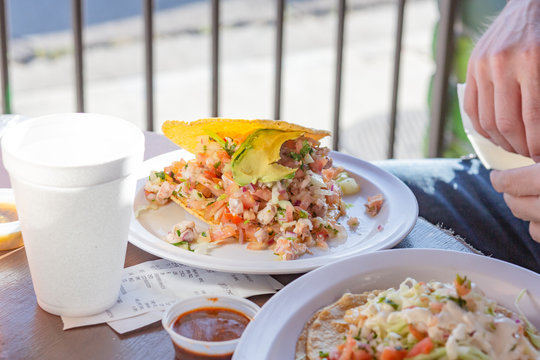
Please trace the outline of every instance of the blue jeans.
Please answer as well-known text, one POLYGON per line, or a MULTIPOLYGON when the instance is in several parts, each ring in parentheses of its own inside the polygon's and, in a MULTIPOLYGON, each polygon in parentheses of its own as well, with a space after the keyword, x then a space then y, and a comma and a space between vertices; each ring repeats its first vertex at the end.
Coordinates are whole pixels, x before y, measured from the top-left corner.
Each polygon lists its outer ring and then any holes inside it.
POLYGON ((417 198, 419 205, 419 215, 432 223, 453 231, 486 255, 513 263, 540 273, 540 243, 534 241, 528 232, 528 222, 515 218, 503 200, 503 196, 492 188, 489 178, 489 171, 476 159, 423 159, 419 160, 388 160, 375 163, 394 174, 409 186, 417 198))

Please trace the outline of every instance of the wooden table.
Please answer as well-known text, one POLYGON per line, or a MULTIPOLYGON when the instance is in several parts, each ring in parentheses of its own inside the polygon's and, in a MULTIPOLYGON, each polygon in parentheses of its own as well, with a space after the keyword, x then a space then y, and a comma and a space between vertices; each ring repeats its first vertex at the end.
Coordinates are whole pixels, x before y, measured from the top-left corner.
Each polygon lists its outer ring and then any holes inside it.
MULTIPOLYGON (((63 325, 60 317, 45 312, 38 306, 33 288, 24 247, 16 250, 0 252, 0 359, 134 359, 174 359, 174 349, 166 332, 158 322, 124 335, 117 334, 106 324, 97 325, 63 331, 63 325)), ((446 234, 430 224, 420 219, 413 231, 397 247, 416 247, 447 248, 464 251, 475 251, 465 244, 446 234)), ((145 132, 146 144, 145 159, 176 149, 178 148, 161 134, 145 132)), ((125 266, 130 266, 158 258, 128 243, 125 266)), ((0 188, 10 187, 9 179, 0 158, 0 188)), ((300 275, 280 275, 274 277, 285 285, 300 275)), ((269 294, 249 298, 262 306, 269 298, 269 294)))

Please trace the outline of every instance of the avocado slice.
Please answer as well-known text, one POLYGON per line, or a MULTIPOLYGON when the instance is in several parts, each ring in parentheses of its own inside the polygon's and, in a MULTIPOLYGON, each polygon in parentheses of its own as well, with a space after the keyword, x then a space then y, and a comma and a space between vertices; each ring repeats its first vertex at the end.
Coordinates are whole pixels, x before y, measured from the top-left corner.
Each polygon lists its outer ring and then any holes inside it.
POLYGON ((248 136, 233 155, 231 163, 233 177, 236 183, 242 186, 251 183, 255 183, 259 180, 263 182, 272 182, 293 176, 297 169, 286 167, 276 163, 280 158, 280 150, 283 143, 289 140, 296 139, 305 133, 298 131, 286 131, 271 129, 258 129, 248 136))

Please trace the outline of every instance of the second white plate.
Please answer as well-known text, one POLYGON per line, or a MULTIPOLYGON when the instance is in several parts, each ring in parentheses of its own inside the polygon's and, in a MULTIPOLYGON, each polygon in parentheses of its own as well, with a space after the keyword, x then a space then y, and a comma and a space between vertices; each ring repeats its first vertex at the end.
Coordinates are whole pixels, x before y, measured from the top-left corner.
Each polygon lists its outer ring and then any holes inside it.
MULTIPOLYGON (((207 254, 194 253, 171 245, 162 240, 174 224, 184 219, 193 219, 201 230, 208 226, 194 217, 173 202, 155 210, 144 211, 136 218, 132 217, 129 241, 137 247, 162 258, 197 267, 219 271, 256 274, 276 274, 305 272, 345 257, 392 247, 405 237, 415 225, 418 213, 418 207, 415 197, 407 186, 391 174, 369 163, 338 152, 331 152, 335 166, 342 166, 358 181, 363 189, 357 194, 343 198, 351 206, 348 210, 348 216, 355 216, 361 221, 357 229, 350 229, 346 240, 336 240, 331 242, 328 250, 315 249, 312 255, 305 255, 294 261, 280 261, 271 250, 253 251, 245 249, 245 245, 233 244, 223 246, 213 249, 207 254), (381 211, 374 219, 366 214, 364 205, 369 197, 382 192, 386 200, 381 211)), ((194 156, 182 149, 147 160, 144 165, 140 175, 145 177, 139 180, 134 206, 134 210, 146 205, 143 187, 150 170, 161 171, 164 167, 181 158, 190 158, 194 156)), ((340 222, 345 224, 348 218, 343 218, 340 222)))
POLYGON ((521 299, 519 306, 535 327, 540 328, 540 275, 515 265, 485 256, 445 250, 425 249, 394 249, 351 257, 315 270, 299 278, 282 289, 267 302, 246 329, 234 353, 233 360, 258 360, 293 359, 297 340, 304 325, 315 311, 337 300, 346 292, 361 293, 378 289, 382 290, 397 286, 408 277, 421 281, 437 280, 451 283, 457 274, 468 277, 484 291, 487 297, 494 299, 497 303, 515 311, 514 301, 522 289, 528 289, 527 295, 521 299))

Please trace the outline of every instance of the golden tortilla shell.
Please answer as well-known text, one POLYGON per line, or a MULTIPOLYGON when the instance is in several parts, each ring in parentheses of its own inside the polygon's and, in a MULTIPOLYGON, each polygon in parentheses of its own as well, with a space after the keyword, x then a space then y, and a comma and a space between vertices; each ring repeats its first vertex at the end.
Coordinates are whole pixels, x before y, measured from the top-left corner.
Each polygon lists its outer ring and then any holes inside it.
MULTIPOLYGON (((319 359, 319 351, 327 352, 343 343, 343 339, 348 333, 350 325, 343 320, 346 311, 352 308, 365 304, 371 294, 377 295, 380 290, 375 290, 359 294, 345 293, 338 301, 326 307, 319 311, 316 318, 308 328, 307 333, 307 338, 305 348, 306 359, 319 359)), ((300 346, 297 341, 297 355, 299 354, 298 347, 300 346)))
POLYGON ((308 333, 309 329, 314 321, 316 320, 321 310, 319 310, 313 314, 309 321, 305 324, 301 333, 297 341, 296 347, 295 360, 303 360, 307 359, 306 349, 308 333))
POLYGON ((162 130, 166 137, 189 152, 194 153, 197 145, 197 137, 204 135, 208 135, 209 131, 217 134, 223 137, 228 137, 240 143, 250 134, 254 131, 260 129, 274 129, 286 131, 300 131, 305 132, 305 136, 318 140, 330 135, 330 131, 309 128, 279 120, 250 120, 238 119, 208 118, 189 122, 170 120, 166 121, 162 126, 162 130))
POLYGON ((177 204, 179 205, 185 210, 194 216, 198 218, 204 222, 211 225, 217 225, 220 223, 211 219, 206 219, 204 216, 204 211, 200 210, 198 210, 188 207, 187 202, 184 198, 172 195, 170 198, 172 200, 177 204))

